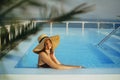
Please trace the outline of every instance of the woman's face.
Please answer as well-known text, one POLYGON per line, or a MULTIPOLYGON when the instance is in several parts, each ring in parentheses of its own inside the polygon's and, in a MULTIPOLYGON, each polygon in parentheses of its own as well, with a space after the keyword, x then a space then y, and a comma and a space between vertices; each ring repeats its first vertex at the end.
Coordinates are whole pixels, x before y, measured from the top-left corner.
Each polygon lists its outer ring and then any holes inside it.
POLYGON ((45 48, 46 50, 50 50, 52 48, 52 44, 50 40, 51 39, 46 39, 45 44, 45 48))

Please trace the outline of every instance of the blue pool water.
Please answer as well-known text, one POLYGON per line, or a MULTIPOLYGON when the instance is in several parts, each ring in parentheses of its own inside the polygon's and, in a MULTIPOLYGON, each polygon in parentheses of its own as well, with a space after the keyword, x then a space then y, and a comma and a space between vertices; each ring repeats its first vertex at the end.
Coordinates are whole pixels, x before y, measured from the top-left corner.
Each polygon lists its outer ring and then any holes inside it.
MULTIPOLYGON (((120 52, 113 50, 109 48, 108 49, 109 45, 105 45, 113 42, 110 40, 105 44, 101 45, 104 47, 102 48, 97 46, 97 45, 106 35, 102 33, 104 33, 108 32, 108 33, 112 31, 112 29, 104 29, 99 31, 95 28, 85 28, 83 32, 82 29, 77 27, 76 28, 70 27, 68 30, 68 32, 65 31, 67 30, 63 27, 54 27, 52 31, 52 35, 54 35, 59 34, 61 38, 60 43, 56 50, 55 49, 55 54, 59 61, 64 64, 71 65, 81 65, 86 67, 87 68, 120 68, 120 52)), ((36 37, 36 41, 30 47, 20 61, 19 61, 15 67, 18 68, 35 68, 37 67, 38 55, 32 52, 33 48, 38 44, 37 39, 36 37)), ((49 30, 51 29, 47 28, 44 28, 42 32, 42 33, 46 33, 46 34, 50 35, 49 30)), ((114 45, 119 46, 116 42, 116 44, 112 45, 114 48, 114 45)), ((120 42, 119 39, 118 42, 120 42)), ((114 38, 113 40, 115 40, 114 38)), ((117 49, 119 49, 118 47, 117 49)))

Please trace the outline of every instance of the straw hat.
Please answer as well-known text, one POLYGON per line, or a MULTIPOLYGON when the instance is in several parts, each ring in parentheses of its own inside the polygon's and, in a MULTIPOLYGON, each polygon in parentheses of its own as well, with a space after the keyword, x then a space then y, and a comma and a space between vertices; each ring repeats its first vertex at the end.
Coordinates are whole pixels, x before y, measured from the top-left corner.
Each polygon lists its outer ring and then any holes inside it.
POLYGON ((53 47, 54 50, 58 45, 60 41, 60 39, 59 35, 57 35, 49 37, 45 34, 43 34, 39 36, 38 39, 39 44, 33 49, 33 52, 37 53, 43 49, 44 48, 44 44, 45 40, 49 38, 51 40, 53 47))

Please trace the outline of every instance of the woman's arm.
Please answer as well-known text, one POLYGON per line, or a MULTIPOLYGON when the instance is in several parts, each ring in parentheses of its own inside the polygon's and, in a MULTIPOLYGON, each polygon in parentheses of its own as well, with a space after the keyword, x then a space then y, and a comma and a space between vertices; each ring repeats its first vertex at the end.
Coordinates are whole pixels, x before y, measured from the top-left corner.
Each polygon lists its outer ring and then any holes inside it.
POLYGON ((49 55, 51 56, 51 58, 55 63, 60 64, 61 64, 57 59, 54 54, 49 55))
POLYGON ((57 69, 67 69, 80 68, 80 66, 69 66, 57 64, 46 54, 44 52, 40 52, 39 54, 42 60, 52 68, 57 69))

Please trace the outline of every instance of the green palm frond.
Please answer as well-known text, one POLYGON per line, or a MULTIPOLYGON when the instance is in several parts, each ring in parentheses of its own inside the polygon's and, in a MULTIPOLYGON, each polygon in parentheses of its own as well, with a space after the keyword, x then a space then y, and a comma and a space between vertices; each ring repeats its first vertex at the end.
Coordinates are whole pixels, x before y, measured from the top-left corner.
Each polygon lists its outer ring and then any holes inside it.
POLYGON ((50 22, 59 21, 64 21, 70 19, 71 19, 75 16, 74 15, 86 13, 94 10, 95 9, 95 5, 87 5, 87 3, 84 3, 79 5, 69 12, 57 17, 53 18, 49 20, 50 22))

